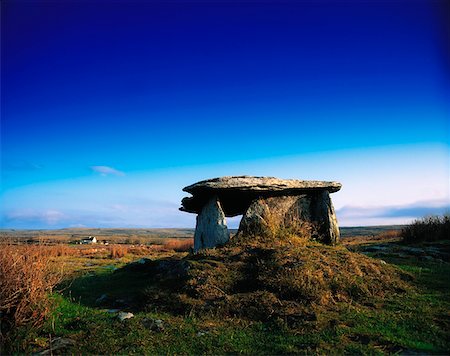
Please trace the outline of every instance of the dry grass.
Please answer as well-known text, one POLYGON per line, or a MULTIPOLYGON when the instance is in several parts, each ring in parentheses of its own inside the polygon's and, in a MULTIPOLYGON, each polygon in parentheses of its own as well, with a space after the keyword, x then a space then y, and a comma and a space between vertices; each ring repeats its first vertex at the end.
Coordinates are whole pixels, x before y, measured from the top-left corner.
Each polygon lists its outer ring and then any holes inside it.
POLYGON ((148 306, 171 310, 178 310, 182 313, 212 314, 216 317, 239 317, 257 320, 282 319, 288 324, 299 322, 321 309, 333 309, 340 303, 363 304, 381 300, 388 295, 402 293, 411 288, 408 282, 410 275, 390 265, 357 253, 350 252, 344 246, 332 247, 309 241, 307 238, 290 235, 284 238, 271 240, 266 237, 247 239, 238 238, 223 248, 205 250, 193 255, 189 255, 178 263, 165 261, 158 267, 153 267, 158 272, 155 286, 148 294, 148 306), (166 272, 162 273, 166 265, 171 266, 166 272))
POLYGON ((190 251, 191 248, 193 248, 194 242, 192 238, 186 238, 184 239, 171 239, 163 244, 164 248, 170 250, 172 250, 176 252, 186 252, 190 251))
MULTIPOLYGON (((21 325, 28 324, 35 326, 41 324, 51 309, 51 302, 48 296, 54 286, 62 280, 63 274, 62 268, 57 268, 51 261, 51 255, 48 248, 44 246, 16 246, 8 244, 1 244, 0 249, 0 300, 1 338, 5 339, 10 331, 14 328, 21 325)), ((62 251, 56 252, 53 253, 63 253, 62 251)))
POLYGON ((399 230, 390 230, 382 232, 376 236, 379 240, 396 240, 396 241, 400 238, 401 234, 401 231, 399 230))
POLYGON ((390 230, 379 233, 378 235, 370 236, 364 235, 366 236, 354 236, 342 238, 340 241, 344 246, 349 246, 369 244, 374 244, 392 242, 399 242, 401 239, 401 230, 390 230))
POLYGON ((109 247, 110 258, 121 258, 125 256, 128 252, 128 248, 127 246, 115 245, 113 245, 109 247))
POLYGON ((149 247, 150 251, 155 252, 153 253, 160 252, 189 252, 193 246, 193 238, 168 238, 158 244, 154 244, 149 247))

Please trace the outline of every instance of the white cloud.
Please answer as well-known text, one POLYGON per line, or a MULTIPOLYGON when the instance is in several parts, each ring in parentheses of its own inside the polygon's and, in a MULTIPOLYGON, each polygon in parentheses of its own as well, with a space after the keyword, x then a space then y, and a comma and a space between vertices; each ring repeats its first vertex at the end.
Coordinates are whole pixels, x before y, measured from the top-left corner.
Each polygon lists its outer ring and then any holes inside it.
MULTIPOLYGON (((419 146, 384 149, 370 149, 362 151, 336 152, 306 155, 256 161, 248 161, 202 166, 176 167, 170 169, 149 171, 136 171, 125 174, 117 169, 106 166, 94 166, 90 168, 95 174, 70 180, 50 181, 10 189, 0 193, 0 226, 15 228, 45 228, 49 226, 46 222, 60 221, 51 228, 81 225, 95 227, 194 227, 196 215, 178 211, 181 200, 186 194, 180 189, 199 180, 226 175, 261 175, 285 178, 324 180, 336 180, 343 184, 342 190, 331 196, 341 226, 354 226, 407 223, 423 215, 439 213, 450 205, 450 197, 448 147, 419 146), (26 208, 36 212, 47 212, 43 214, 29 214, 21 219, 8 213, 22 211, 26 208), (121 179, 98 179, 98 175, 121 179), (63 217, 51 211, 63 212, 63 217)), ((240 217, 227 219, 229 228, 236 228, 240 217)))
POLYGON ((90 167, 94 172, 99 173, 103 176, 111 175, 120 176, 124 176, 125 174, 125 173, 116 169, 112 167, 106 166, 92 166, 90 167))
POLYGON ((440 215, 450 211, 450 202, 447 200, 432 200, 430 201, 424 201, 411 204, 365 207, 348 205, 336 210, 338 221, 341 226, 383 225, 390 224, 406 224, 415 219, 430 215, 440 215))

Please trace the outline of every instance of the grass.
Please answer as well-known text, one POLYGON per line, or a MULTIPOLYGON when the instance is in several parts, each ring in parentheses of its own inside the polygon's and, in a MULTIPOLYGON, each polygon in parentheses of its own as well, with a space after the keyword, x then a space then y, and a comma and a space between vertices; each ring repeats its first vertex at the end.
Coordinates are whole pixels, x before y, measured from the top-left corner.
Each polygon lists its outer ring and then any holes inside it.
MULTIPOLYGON (((17 327, 14 340, 5 351, 9 353, 34 353, 49 348, 50 341, 58 337, 70 338, 74 343, 62 353, 107 354, 219 354, 234 353, 257 354, 321 354, 448 353, 450 349, 450 296, 449 289, 450 263, 436 260, 419 260, 414 255, 400 257, 394 253, 383 257, 383 263, 378 259, 347 251, 345 247, 334 248, 290 239, 275 245, 261 242, 238 244, 192 256, 185 253, 151 252, 140 263, 128 264, 142 256, 129 253, 119 258, 113 258, 108 254, 85 256, 56 256, 55 260, 64 261, 84 270, 72 273, 71 280, 50 296, 56 307, 42 327, 17 327), (121 322, 108 309, 115 307, 135 313, 135 317, 121 322), (148 327, 148 320, 163 320, 164 331, 157 332, 148 327), (97 299, 105 293, 109 297, 99 304, 97 299)), ((396 236, 386 236, 384 243, 398 244, 396 236)), ((444 241, 434 245, 445 250, 450 244, 444 241)), ((361 246, 368 244, 368 239, 360 239, 361 246)), ((358 247, 358 241, 354 239, 350 246, 358 247)), ((370 240, 375 244, 382 241, 370 240)))

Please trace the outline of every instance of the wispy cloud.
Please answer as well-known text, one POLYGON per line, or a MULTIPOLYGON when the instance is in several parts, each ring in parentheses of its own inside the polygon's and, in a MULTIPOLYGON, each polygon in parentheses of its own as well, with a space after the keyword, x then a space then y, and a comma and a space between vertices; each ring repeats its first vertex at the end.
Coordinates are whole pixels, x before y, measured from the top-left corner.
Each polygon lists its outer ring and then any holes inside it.
POLYGON ((394 223, 392 224, 403 223, 418 218, 429 215, 439 215, 450 211, 450 204, 448 201, 438 200, 419 202, 413 204, 390 206, 364 207, 352 206, 345 206, 336 210, 337 217, 341 225, 346 226, 353 226, 361 224, 361 223, 365 225, 373 223, 374 225, 379 224, 385 224, 394 223))
POLYGON ((126 174, 125 173, 112 167, 106 166, 90 166, 91 170, 103 176, 111 175, 118 176, 123 176, 126 174))
POLYGON ((147 199, 146 201, 138 204, 131 202, 116 201, 111 204, 91 204, 88 202, 83 206, 71 207, 32 208, 25 208, 17 207, 13 209, 6 209, 2 212, 0 208, 0 228, 37 229, 76 227, 122 227, 126 228, 130 227, 147 227, 151 228, 164 227, 191 227, 195 226, 195 214, 187 214, 178 210, 179 204, 168 201, 154 201, 147 199))

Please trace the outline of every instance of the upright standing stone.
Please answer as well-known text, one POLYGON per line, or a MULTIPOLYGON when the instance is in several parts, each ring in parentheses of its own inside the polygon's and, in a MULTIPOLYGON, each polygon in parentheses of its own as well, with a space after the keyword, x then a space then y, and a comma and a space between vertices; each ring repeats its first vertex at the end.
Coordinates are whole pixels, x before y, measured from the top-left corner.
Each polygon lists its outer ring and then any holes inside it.
POLYGON ((333 205, 328 191, 320 191, 313 196, 311 206, 312 220, 316 222, 319 230, 320 235, 322 236, 323 240, 322 242, 334 245, 339 241, 340 235, 338 224, 333 205))
POLYGON ((196 252, 201 249, 210 248, 220 245, 222 245, 229 241, 230 235, 226 223, 226 218, 221 206, 221 204, 217 197, 218 196, 213 196, 204 206, 198 216, 194 238, 194 251, 196 252))

